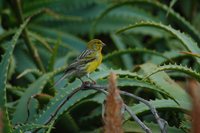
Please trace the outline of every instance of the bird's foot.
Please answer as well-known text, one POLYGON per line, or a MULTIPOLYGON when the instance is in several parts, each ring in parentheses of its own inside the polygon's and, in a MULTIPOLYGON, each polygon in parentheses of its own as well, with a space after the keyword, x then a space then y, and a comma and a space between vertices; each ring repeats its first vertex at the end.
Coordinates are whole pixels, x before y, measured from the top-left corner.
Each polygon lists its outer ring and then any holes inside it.
POLYGON ((89 81, 85 81, 82 83, 86 86, 90 85, 92 83, 89 81))
POLYGON ((95 85, 97 83, 94 81, 86 81, 82 82, 82 85, 86 87, 89 86, 95 85))

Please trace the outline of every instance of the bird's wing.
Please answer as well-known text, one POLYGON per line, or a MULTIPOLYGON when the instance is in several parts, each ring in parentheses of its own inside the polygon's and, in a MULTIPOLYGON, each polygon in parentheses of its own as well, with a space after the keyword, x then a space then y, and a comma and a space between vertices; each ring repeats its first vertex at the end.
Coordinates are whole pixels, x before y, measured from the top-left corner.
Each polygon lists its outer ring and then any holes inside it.
POLYGON ((78 66, 79 67, 82 65, 88 64, 87 63, 92 61, 96 59, 96 57, 91 58, 79 59, 79 60, 74 62, 68 66, 65 70, 63 75, 57 80, 51 88, 55 87, 57 85, 63 80, 69 76, 74 74, 73 73, 77 70, 78 66), (74 69, 75 71, 73 71, 74 69))
POLYGON ((79 68, 79 67, 84 65, 96 59, 95 55, 94 57, 89 57, 77 60, 74 61, 76 62, 74 62, 68 66, 65 70, 65 73, 67 73, 71 70, 79 68))
POLYGON ((77 60, 88 58, 89 58, 93 55, 95 51, 93 50, 87 49, 83 51, 76 59, 77 60))
POLYGON ((96 59, 96 56, 94 56, 94 52, 93 50, 89 50, 87 49, 85 50, 76 58, 74 62, 67 67, 64 72, 63 76, 60 76, 62 77, 58 79, 52 87, 54 87, 67 77, 74 73, 73 69, 74 70, 76 71, 78 67, 79 68, 81 66, 86 64, 96 59))
POLYGON ((87 64, 87 63, 92 61, 96 59, 96 56, 94 56, 95 51, 93 50, 92 50, 87 49, 83 51, 75 60, 75 61, 66 68, 65 73, 66 73, 71 70, 74 69, 78 68, 80 66, 87 64))

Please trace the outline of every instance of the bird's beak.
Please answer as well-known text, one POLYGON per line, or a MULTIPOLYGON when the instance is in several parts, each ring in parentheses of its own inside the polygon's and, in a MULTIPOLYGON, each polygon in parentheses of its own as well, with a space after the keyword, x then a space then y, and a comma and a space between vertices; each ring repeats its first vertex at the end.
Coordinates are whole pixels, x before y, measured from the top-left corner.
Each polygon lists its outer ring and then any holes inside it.
POLYGON ((107 45, 104 43, 102 43, 103 48, 105 46, 107 45))

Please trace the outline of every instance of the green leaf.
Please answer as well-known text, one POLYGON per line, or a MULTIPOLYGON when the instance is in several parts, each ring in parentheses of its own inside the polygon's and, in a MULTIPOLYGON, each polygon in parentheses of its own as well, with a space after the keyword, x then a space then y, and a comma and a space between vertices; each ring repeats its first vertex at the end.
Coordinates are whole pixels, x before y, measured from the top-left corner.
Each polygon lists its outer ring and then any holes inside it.
POLYGON ((82 51, 85 47, 85 42, 76 36, 73 35, 69 33, 60 31, 56 29, 52 29, 44 27, 37 25, 33 25, 33 23, 30 27, 31 30, 32 28, 32 30, 40 33, 43 34, 44 37, 48 37, 52 39, 60 39, 62 41, 63 45, 64 45, 70 49, 70 50, 74 50, 75 52, 82 51))
POLYGON ((51 124, 50 126, 48 125, 42 125, 30 123, 31 124, 20 124, 15 126, 14 128, 14 130, 15 128, 14 133, 20 133, 18 132, 23 133, 25 132, 22 132, 23 127, 24 128, 28 130, 28 131, 33 129, 42 128, 46 129, 50 128, 51 124))
POLYGON ((47 73, 49 74, 45 74, 38 79, 29 86, 21 98, 20 98, 16 107, 16 111, 14 113, 12 121, 13 124, 24 123, 26 120, 28 116, 27 115, 27 107, 29 107, 31 106, 27 104, 29 99, 35 94, 41 93, 42 90, 44 86, 51 77, 54 74, 52 73, 47 73), (24 115, 21 115, 22 114, 24 115))
POLYGON ((53 52, 51 48, 49 43, 47 42, 46 38, 44 38, 41 36, 33 32, 27 32, 30 34, 30 38, 31 37, 42 44, 48 51, 52 53, 53 52))
MULTIPOLYGON (((195 54, 200 53, 200 49, 197 44, 192 38, 185 34, 180 32, 181 31, 176 30, 170 26, 167 26, 160 23, 152 22, 142 22, 138 23, 128 26, 117 31, 117 33, 121 33, 128 30, 139 27, 154 27, 162 29, 170 33, 179 40, 182 44, 189 52, 195 53, 197 53, 195 54)), ((197 61, 200 65, 200 58, 196 57, 194 57, 197 61)))
MULTIPOLYGON (((76 80, 76 81, 71 84, 70 84, 57 95, 51 100, 49 105, 47 105, 47 107, 44 112, 43 112, 36 117, 36 118, 33 122, 37 124, 43 124, 48 120, 52 113, 54 113, 56 109, 60 106, 61 103, 68 94, 69 96, 69 93, 73 91, 73 90, 79 86, 80 86, 80 81, 76 80)), ((69 101, 62 106, 58 112, 58 113, 55 118, 57 118, 59 116, 70 107, 75 104, 75 103, 88 96, 94 93, 96 91, 81 91, 79 92, 70 99, 69 100, 69 101)))
MULTIPOLYGON (((182 27, 184 31, 188 32, 199 44, 200 42, 200 36, 198 31, 187 21, 177 13, 176 12, 165 5, 160 3, 161 2, 156 1, 144 0, 135 0, 133 1, 124 1, 116 3, 115 3, 110 6, 100 14, 94 22, 92 26, 92 31, 91 29, 90 37, 93 38, 95 30, 97 24, 100 20, 111 12, 112 11, 117 9, 115 8, 119 8, 126 5, 136 5, 140 6, 144 5, 145 7, 152 7, 154 9, 158 9, 158 10, 163 12, 166 13, 169 11, 169 16, 167 17, 172 19, 171 20, 178 22, 178 24, 182 27)), ((151 19, 147 19, 143 18, 142 20, 153 20, 151 19)), ((138 16, 140 16, 144 14, 138 13, 138 16)), ((158 21, 157 22, 163 21, 163 19, 158 21)), ((150 10, 147 8, 148 12, 150 10)))
MULTIPOLYGON (((80 131, 78 124, 77 126, 77 121, 72 117, 70 113, 67 112, 63 114, 56 120, 55 128, 56 126, 56 129, 60 127, 62 127, 62 132, 76 133, 80 131)), ((59 129, 58 130, 59 132, 59 129)))
MULTIPOLYGON (((81 86, 81 82, 79 80, 75 80, 74 82, 67 85, 68 86, 59 91, 59 93, 53 98, 52 98, 44 111, 43 111, 38 115, 37 115, 33 121, 33 123, 43 125, 56 110, 60 105, 61 103, 65 98, 67 96, 75 89, 81 86)), ((93 90, 88 90, 90 91, 81 91, 79 92, 66 102, 60 109, 55 117, 55 119, 66 111, 75 104, 85 98, 97 92, 93 90)), ((109 70, 105 71, 97 72, 92 73, 90 77, 95 80, 102 78, 108 77, 107 76, 111 73, 109 72, 113 72, 119 75, 125 75, 133 77, 137 77, 140 78, 138 74, 129 72, 130 71, 116 70, 109 70)), ((28 131, 24 128, 20 130, 22 130, 23 131, 28 131)))
POLYGON ((171 0, 170 3, 166 16, 168 16, 170 10, 172 10, 172 8, 175 4, 177 1, 178 0, 171 0))
MULTIPOLYGON (((121 38, 119 38, 121 37, 114 34, 111 34, 111 36, 112 40, 116 43, 115 44, 119 50, 125 50, 126 48, 125 44, 123 43, 121 38)), ((122 60, 127 69, 131 70, 133 66, 133 64, 132 59, 130 55, 122 55, 122 60)))
POLYGON ((169 60, 171 59, 166 56, 158 52, 152 50, 146 49, 134 48, 136 49, 129 48, 124 50, 113 51, 113 52, 108 54, 104 56, 103 60, 106 61, 113 59, 111 58, 116 58, 116 56, 117 56, 129 53, 131 54, 132 53, 146 53, 151 55, 155 55, 161 57, 165 59, 169 60))
MULTIPOLYGON (((160 99, 162 100, 155 99, 157 100, 152 100, 148 102, 158 110, 161 109, 171 110, 170 109, 178 110, 184 112, 189 112, 190 110, 190 105, 191 107, 190 103, 186 103, 183 101, 179 101, 180 103, 180 105, 179 105, 172 100, 170 99, 160 99)), ((140 114, 144 113, 148 111, 148 112, 150 111, 149 107, 147 107, 144 103, 141 103, 137 104, 131 107, 131 108, 133 111, 134 112, 138 115, 142 115, 140 114)), ((130 118, 130 116, 127 117, 130 118)))
POLYGON ((17 76, 18 79, 30 73, 32 73, 38 76, 42 75, 42 72, 37 69, 27 69, 25 70, 20 74, 17 76))
MULTIPOLYGON (((31 56, 27 56, 27 48, 26 50, 25 46, 23 42, 22 45, 17 45, 15 50, 14 51, 14 58, 15 56, 17 66, 15 72, 19 74, 22 73, 28 69, 37 69, 37 68, 32 59, 31 56)), ((23 84, 26 84, 34 81, 35 79, 35 78, 31 73, 27 73, 27 75, 24 75, 24 79, 27 79, 25 80, 30 82, 26 82, 23 84)))
POLYGON ((52 122, 48 128, 48 129, 46 133, 51 133, 52 127, 53 129, 54 122, 52 122))
POLYGON ((53 51, 49 62, 48 69, 49 71, 53 70, 56 58, 56 57, 58 53, 58 48, 61 42, 59 40, 55 45, 53 49, 53 51))
POLYGON ((11 30, 5 31, 2 33, 1 34, 0 38, 0 42, 2 42, 7 38, 15 33, 16 33, 17 30, 15 29, 9 29, 11 30))
MULTIPOLYGON (((175 82, 171 79, 170 78, 165 72, 159 72, 155 74, 148 77, 148 79, 155 83, 155 85, 161 88, 167 92, 171 96, 181 105, 179 106, 185 106, 185 104, 191 105, 190 104, 190 102, 189 97, 185 91, 175 82)), ((145 76, 144 77, 148 75, 157 68, 155 65, 150 63, 147 63, 142 65, 140 67, 140 70, 141 68, 140 73, 145 76)))
MULTIPOLYGON (((123 124, 124 132, 133 133, 141 133, 145 131, 142 129, 141 128, 136 122, 130 121, 128 121, 123 124)), ((145 125, 151 129, 152 133, 159 133, 161 132, 159 127, 158 124, 146 122, 144 122, 145 125)), ((184 131, 182 131, 182 130, 175 127, 167 126, 167 131, 170 133, 184 133, 184 131)))
MULTIPOLYGON (((147 80, 146 81, 142 79, 132 78, 126 77, 122 77, 124 78, 118 78, 117 80, 118 84, 117 82, 118 87, 128 87, 128 85, 130 90, 133 89, 135 88, 133 87, 141 87, 145 89, 147 89, 154 92, 157 92, 166 96, 173 99, 172 95, 171 97, 170 94, 161 88, 157 86, 152 82, 147 80)), ((100 84, 107 85, 108 83, 108 81, 106 80, 98 80, 99 85, 100 84)))
POLYGON ((0 75, 0 107, 3 114, 3 123, 4 125, 3 132, 11 132, 12 128, 11 128, 8 116, 8 113, 6 108, 5 105, 7 101, 6 94, 6 88, 7 76, 9 64, 13 53, 13 51, 17 42, 19 37, 23 30, 26 26, 29 21, 29 19, 27 19, 20 27, 15 34, 11 41, 8 45, 6 52, 4 55, 0 64, 0 71, 1 69, 0 73, 1 77, 0 75))
POLYGON ((200 80, 200 73, 196 72, 198 71, 191 70, 193 69, 186 67, 188 66, 183 66, 180 64, 181 65, 173 64, 168 64, 170 65, 165 65, 157 67, 152 73, 151 71, 151 75, 150 73, 146 78, 156 73, 161 71, 170 70, 179 71, 187 74, 194 78, 196 78, 199 82, 200 80))

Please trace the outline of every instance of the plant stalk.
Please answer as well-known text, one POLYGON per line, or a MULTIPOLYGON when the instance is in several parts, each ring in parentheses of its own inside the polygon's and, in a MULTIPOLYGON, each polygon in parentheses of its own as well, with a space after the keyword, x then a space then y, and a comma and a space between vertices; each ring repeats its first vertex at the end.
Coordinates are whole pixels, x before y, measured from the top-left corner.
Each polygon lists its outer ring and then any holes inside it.
MULTIPOLYGON (((23 31, 22 36, 28 49, 30 52, 30 54, 34 61, 36 65, 41 71, 45 72, 45 69, 40 57, 38 51, 34 45, 32 44, 30 39, 28 35, 28 31, 26 27, 23 31)), ((13 0, 15 1, 10 1, 12 7, 14 11, 19 24, 22 24, 24 22, 21 4, 21 0, 13 0)))

